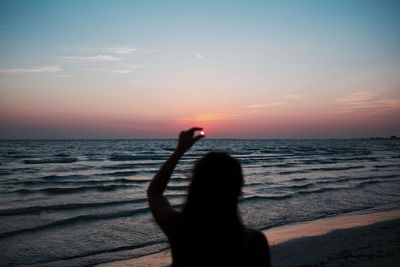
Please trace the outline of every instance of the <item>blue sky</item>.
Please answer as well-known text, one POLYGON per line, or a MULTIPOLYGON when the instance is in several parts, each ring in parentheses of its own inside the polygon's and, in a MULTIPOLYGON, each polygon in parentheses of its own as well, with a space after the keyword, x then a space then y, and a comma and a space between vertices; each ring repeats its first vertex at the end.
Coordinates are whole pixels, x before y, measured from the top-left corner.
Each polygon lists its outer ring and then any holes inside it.
POLYGON ((1 1, 0 6, 0 103, 2 138, 67 138, 172 137, 180 128, 196 124, 206 125, 214 137, 284 138, 323 137, 345 137, 394 134, 400 131, 399 127, 392 126, 399 122, 400 95, 400 1, 137 1, 39 1, 1 1))

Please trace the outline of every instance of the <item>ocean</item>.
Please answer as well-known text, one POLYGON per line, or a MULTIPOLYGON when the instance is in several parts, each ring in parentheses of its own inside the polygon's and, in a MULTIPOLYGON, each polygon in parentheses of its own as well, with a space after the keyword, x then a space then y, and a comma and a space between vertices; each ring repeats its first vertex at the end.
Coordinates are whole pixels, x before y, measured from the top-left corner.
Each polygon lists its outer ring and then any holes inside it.
MULTIPOLYGON (((5 266, 17 265, 82 266, 141 256, 160 251, 168 246, 165 237, 152 219, 146 198, 146 189, 151 179, 176 146, 176 140, 26 140, 22 141, 0 141, 0 265, 5 266)), ((245 178, 245 184, 239 205, 244 224, 257 229, 264 229, 353 212, 361 213, 400 208, 400 140, 351 139, 347 140, 214 140, 202 139, 180 161, 170 183, 166 194, 175 208, 180 209, 185 198, 193 164, 208 151, 226 151, 241 162, 245 178)))

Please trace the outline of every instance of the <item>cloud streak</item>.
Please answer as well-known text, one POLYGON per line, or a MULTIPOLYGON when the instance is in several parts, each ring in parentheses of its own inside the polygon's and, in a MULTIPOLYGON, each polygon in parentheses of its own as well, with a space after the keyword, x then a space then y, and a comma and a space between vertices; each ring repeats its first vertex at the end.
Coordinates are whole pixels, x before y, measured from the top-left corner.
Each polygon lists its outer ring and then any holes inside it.
POLYGON ((131 53, 139 51, 139 49, 131 47, 112 47, 107 49, 106 49, 109 53, 116 54, 131 54, 131 53))
POLYGON ((186 117, 176 118, 175 121, 180 122, 195 122, 193 123, 200 122, 198 123, 205 122, 216 121, 225 120, 229 120, 236 119, 236 116, 232 115, 217 113, 203 113, 197 115, 186 117))
POLYGON ((24 68, 14 68, 4 69, 0 69, 0 73, 6 74, 10 74, 29 73, 53 73, 63 71, 63 70, 61 67, 57 66, 34 66, 36 67, 24 68))
POLYGON ((376 112, 382 112, 387 110, 398 109, 400 108, 400 99, 378 99, 376 93, 369 91, 360 91, 358 92, 354 92, 349 95, 338 98, 335 102, 339 104, 343 108, 340 112, 344 113, 348 113, 359 110, 379 110, 376 112))
POLYGON ((343 97, 336 99, 336 102, 340 104, 345 105, 356 107, 363 107, 369 104, 376 94, 371 91, 358 91, 360 92, 355 92, 343 97))
POLYGON ((298 99, 302 97, 301 95, 297 94, 286 94, 288 95, 283 95, 282 98, 287 99, 298 99))
POLYGON ((279 106, 283 104, 283 102, 266 102, 268 103, 263 103, 247 105, 243 106, 243 108, 250 109, 263 109, 272 107, 279 106))
POLYGON ((122 59, 111 55, 96 55, 94 56, 66 56, 62 57, 63 61, 69 63, 80 63, 99 62, 119 61, 122 59))
POLYGON ((72 77, 72 75, 66 74, 60 74, 62 75, 57 75, 57 77, 64 78, 68 78, 72 77))
POLYGON ((140 67, 140 66, 136 65, 138 66, 134 66, 131 68, 116 69, 102 68, 90 68, 87 70, 96 71, 100 71, 113 73, 122 74, 128 74, 133 72, 133 69, 136 69, 140 67))
POLYGON ((64 51, 70 53, 74 53, 95 54, 107 54, 126 55, 136 53, 146 53, 150 52, 151 53, 155 53, 160 52, 160 49, 148 49, 138 48, 130 46, 116 45, 116 46, 94 47, 90 46, 74 47, 65 48, 64 51))

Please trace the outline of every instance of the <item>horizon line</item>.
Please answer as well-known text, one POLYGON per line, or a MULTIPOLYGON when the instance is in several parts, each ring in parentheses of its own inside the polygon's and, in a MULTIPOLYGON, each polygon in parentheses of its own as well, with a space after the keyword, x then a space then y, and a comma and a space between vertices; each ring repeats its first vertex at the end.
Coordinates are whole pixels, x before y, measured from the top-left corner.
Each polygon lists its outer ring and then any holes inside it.
MULTIPOLYGON (((117 141, 140 140, 178 140, 178 136, 177 138, 0 138, 0 141, 113 141, 113 140, 117 141)), ((392 135, 393 136, 383 137, 379 136, 373 137, 332 137, 326 138, 322 137, 308 138, 208 138, 204 140, 266 140, 352 140, 356 139, 359 140, 365 139, 369 140, 384 139, 392 139, 390 140, 400 139, 400 136, 392 135)))

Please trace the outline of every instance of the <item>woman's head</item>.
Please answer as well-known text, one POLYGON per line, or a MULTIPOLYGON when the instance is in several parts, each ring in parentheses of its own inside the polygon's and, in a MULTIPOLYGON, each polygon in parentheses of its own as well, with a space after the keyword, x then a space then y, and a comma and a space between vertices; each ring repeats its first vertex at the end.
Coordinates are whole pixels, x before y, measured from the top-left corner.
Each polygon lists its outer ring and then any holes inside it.
POLYGON ((241 167, 238 161, 227 154, 222 152, 212 152, 207 154, 201 159, 195 165, 186 203, 183 210, 182 225, 181 231, 185 246, 183 249, 189 260, 196 259, 195 266, 205 266, 197 253, 207 251, 207 255, 213 255, 212 257, 217 258, 221 256, 223 251, 229 251, 229 255, 222 256, 225 260, 228 257, 241 257, 242 250, 245 243, 243 232, 243 226, 238 208, 238 202, 243 184, 243 179, 241 167))
POLYGON ((243 185, 243 179, 242 170, 239 162, 228 154, 223 152, 212 152, 207 154, 201 159, 197 163, 194 168, 191 185, 189 187, 188 197, 186 206, 197 211, 198 212, 204 209, 209 211, 216 210, 220 212, 237 212, 238 199, 241 193, 241 189, 243 185))

